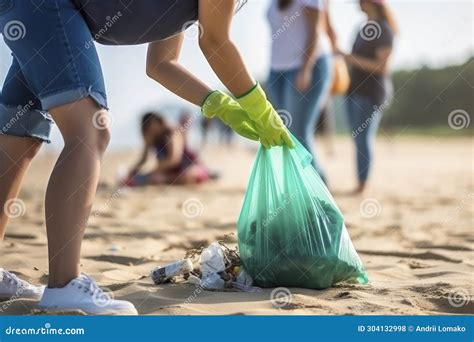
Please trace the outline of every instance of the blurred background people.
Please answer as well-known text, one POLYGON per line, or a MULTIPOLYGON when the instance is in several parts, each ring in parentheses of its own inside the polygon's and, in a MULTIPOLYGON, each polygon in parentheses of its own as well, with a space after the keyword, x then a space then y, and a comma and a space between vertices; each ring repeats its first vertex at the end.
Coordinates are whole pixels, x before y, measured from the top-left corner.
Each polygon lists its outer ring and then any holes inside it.
POLYGON ((125 185, 134 186, 150 185, 171 184, 192 184, 201 183, 215 177, 198 160, 197 155, 190 151, 186 145, 186 138, 181 129, 177 129, 173 127, 165 120, 161 114, 154 112, 150 112, 143 115, 141 122, 141 130, 144 144, 141 156, 138 162, 133 167, 124 183, 125 185), (148 158, 151 151, 156 157, 157 163, 151 172, 141 172, 148 158))
POLYGON ((325 176, 317 160, 313 144, 313 134, 322 105, 326 102, 329 92, 332 67, 331 57, 332 49, 332 41, 335 41, 335 35, 329 20, 327 0, 272 0, 267 15, 272 34, 271 63, 267 86, 270 100, 279 111, 290 130, 314 156, 313 163, 324 181, 325 176))
POLYGON ((357 171, 358 183, 354 193, 362 193, 366 187, 373 157, 373 147, 374 139, 383 112, 389 104, 392 94, 392 85, 389 70, 389 60, 391 55, 397 27, 395 20, 385 0, 360 0, 360 9, 367 15, 367 21, 360 28, 352 48, 352 53, 345 55, 345 59, 350 68, 350 77, 351 81, 346 100, 348 120, 350 124, 351 132, 356 148, 357 171))
POLYGON ((325 105, 321 108, 319 117, 318 122, 315 128, 314 132, 315 136, 320 136, 326 155, 330 157, 335 154, 335 140, 336 130, 334 113, 332 100, 333 99, 329 98, 325 105))

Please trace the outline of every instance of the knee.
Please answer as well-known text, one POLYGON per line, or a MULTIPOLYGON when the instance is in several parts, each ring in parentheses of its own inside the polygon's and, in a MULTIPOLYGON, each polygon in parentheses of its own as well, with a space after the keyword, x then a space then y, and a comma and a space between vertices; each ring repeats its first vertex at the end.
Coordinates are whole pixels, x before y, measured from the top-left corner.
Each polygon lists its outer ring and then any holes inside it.
POLYGON ((104 154, 109 144, 110 140, 110 131, 107 127, 103 129, 97 129, 94 133, 92 137, 90 139, 90 144, 92 148, 92 150, 96 152, 101 156, 104 154))
POLYGON ((87 131, 82 134, 78 136, 69 138, 65 138, 65 148, 74 151, 81 151, 102 157, 106 150, 108 146, 110 139, 110 132, 108 128, 102 129, 94 129, 87 131))
POLYGON ((110 140, 110 131, 107 127, 107 129, 99 130, 96 140, 95 145, 96 143, 96 148, 100 155, 104 154, 109 144, 110 140))
POLYGON ((111 121, 109 114, 106 110, 99 110, 93 115, 92 120, 92 128, 94 129, 89 129, 89 127, 84 127, 88 131, 83 135, 88 140, 87 143, 89 147, 92 151, 97 152, 101 156, 104 154, 107 148, 110 141, 110 130, 109 128, 111 121))
POLYGON ((83 126, 82 129, 88 131, 83 133, 85 134, 79 135, 88 139, 86 143, 91 150, 97 153, 101 156, 104 154, 107 148, 110 141, 110 130, 109 128, 111 121, 109 114, 106 110, 98 110, 92 117, 92 130, 90 126, 83 126))

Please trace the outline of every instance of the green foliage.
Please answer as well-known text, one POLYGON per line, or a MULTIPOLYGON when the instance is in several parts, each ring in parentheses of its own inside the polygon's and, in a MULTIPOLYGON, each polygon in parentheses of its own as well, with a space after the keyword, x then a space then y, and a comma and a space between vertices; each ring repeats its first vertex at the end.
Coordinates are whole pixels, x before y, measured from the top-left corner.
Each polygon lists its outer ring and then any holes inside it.
MULTIPOLYGON (((461 65, 451 66, 440 69, 431 69, 426 67, 416 70, 395 72, 393 78, 395 93, 395 97, 390 107, 386 112, 382 121, 382 126, 387 129, 400 127, 409 128, 435 128, 445 127, 449 130, 448 121, 448 114, 455 110, 464 110, 474 121, 474 56, 461 65)), ((472 122, 468 129, 463 130, 472 132, 472 122)))

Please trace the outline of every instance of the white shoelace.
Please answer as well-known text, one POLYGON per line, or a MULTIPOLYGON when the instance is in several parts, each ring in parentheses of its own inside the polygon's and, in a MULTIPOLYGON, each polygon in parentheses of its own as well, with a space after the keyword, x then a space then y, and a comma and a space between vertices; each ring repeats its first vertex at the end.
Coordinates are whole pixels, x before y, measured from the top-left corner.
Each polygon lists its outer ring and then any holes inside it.
POLYGON ((82 273, 81 277, 75 279, 73 283, 78 284, 79 289, 83 288, 84 293, 90 293, 91 296, 100 300, 110 300, 110 296, 109 294, 104 292, 96 283, 92 278, 82 273))

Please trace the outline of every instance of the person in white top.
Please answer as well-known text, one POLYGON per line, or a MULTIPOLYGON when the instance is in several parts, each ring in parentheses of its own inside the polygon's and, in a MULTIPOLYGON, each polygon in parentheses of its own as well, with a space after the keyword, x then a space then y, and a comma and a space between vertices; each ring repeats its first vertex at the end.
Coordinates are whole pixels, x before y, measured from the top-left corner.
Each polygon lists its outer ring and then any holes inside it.
POLYGON ((322 106, 325 102, 329 94, 332 70, 332 52, 336 42, 335 35, 329 20, 328 7, 328 0, 272 0, 267 15, 272 34, 271 59, 271 68, 267 84, 269 99, 277 109, 290 130, 314 156, 313 164, 324 181, 324 174, 317 163, 313 143, 313 133, 322 106))

